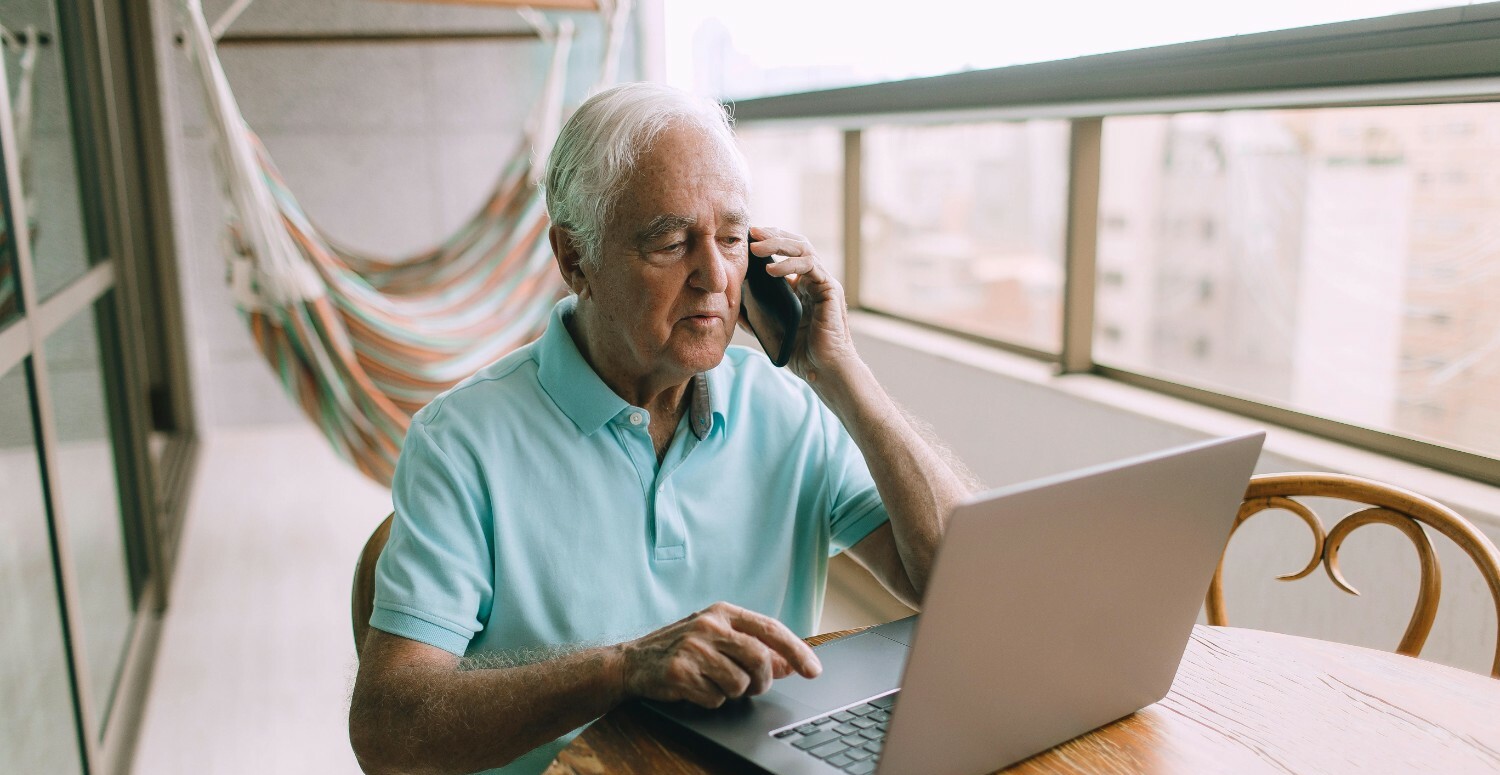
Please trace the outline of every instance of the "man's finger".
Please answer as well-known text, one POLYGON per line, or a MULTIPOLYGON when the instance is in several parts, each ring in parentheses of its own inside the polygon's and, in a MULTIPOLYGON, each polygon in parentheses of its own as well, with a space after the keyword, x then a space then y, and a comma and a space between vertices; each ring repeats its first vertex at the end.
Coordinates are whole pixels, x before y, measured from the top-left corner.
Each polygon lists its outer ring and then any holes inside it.
POLYGON ((813 650, 778 620, 750 611, 738 609, 730 617, 730 623, 736 629, 756 638, 786 659, 790 666, 805 677, 812 678, 821 673, 821 664, 813 650))
POLYGON ((707 708, 718 708, 725 702, 726 698, 719 687, 706 676, 699 674, 694 677, 690 685, 678 687, 681 697, 694 704, 707 708))
POLYGON ((776 678, 776 662, 780 662, 784 665, 785 661, 759 640, 739 631, 732 631, 721 646, 723 652, 739 666, 750 677, 750 683, 744 694, 751 696, 762 694, 770 687, 772 681, 776 678))
POLYGON ((750 249, 758 255, 800 256, 811 253, 811 243, 801 235, 774 228, 762 227, 752 227, 750 234, 751 238, 750 249))
POLYGON ((701 673, 725 699, 744 697, 752 682, 751 677, 732 659, 718 650, 700 656, 698 665, 701 673))
POLYGON ((772 238, 751 243, 750 250, 757 256, 780 256, 784 260, 792 258, 810 258, 814 253, 809 243, 799 239, 779 238, 772 238))
MULTIPOLYGON (((813 285, 825 285, 831 283, 832 277, 813 256, 802 256, 785 258, 766 267, 766 272, 772 276, 785 278, 792 282, 797 278, 804 278, 813 285)), ((799 288, 810 283, 797 282, 799 288)))
POLYGON ((804 243, 808 241, 801 235, 780 228, 763 226, 753 226, 748 230, 752 243, 759 243, 774 240, 792 240, 804 243))

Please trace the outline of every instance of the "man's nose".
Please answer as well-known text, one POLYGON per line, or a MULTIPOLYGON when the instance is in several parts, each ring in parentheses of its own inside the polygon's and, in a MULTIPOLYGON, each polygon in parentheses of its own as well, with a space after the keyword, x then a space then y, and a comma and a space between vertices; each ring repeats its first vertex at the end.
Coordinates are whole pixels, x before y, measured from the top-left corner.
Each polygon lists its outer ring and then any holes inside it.
POLYGON ((703 248, 699 250, 695 268, 689 280, 693 287, 710 293, 723 293, 728 286, 733 263, 733 256, 724 249, 717 240, 708 240, 703 248))

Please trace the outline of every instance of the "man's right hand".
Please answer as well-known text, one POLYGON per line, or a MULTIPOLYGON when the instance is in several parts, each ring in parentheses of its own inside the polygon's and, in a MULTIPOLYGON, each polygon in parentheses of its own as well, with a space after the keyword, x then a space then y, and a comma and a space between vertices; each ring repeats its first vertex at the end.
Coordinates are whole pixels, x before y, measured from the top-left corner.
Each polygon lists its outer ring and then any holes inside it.
POLYGON ((623 685, 628 696, 664 701, 684 700, 713 709, 730 699, 761 694, 769 688, 772 681, 795 672, 812 679, 821 673, 821 664, 811 648, 775 619, 721 601, 664 628, 618 647, 622 662, 623 685))

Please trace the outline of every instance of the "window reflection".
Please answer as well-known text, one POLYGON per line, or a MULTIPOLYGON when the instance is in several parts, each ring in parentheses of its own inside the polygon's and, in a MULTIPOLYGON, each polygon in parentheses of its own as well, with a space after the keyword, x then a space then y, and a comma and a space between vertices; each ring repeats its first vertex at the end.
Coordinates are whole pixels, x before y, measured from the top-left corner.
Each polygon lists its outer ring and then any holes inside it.
POLYGON ((1500 455, 1500 308, 1492 302, 1500 295, 1500 106, 1489 104, 1263 111, 1110 118, 1105 121, 1100 216, 1095 355, 1103 363, 1494 456, 1500 455))
POLYGON ((87 309, 50 336, 44 344, 58 443, 54 456, 61 510, 77 582, 79 617, 98 726, 102 730, 131 629, 133 608, 108 411, 96 324, 97 308, 87 309))
POLYGON ((1053 353, 1060 348, 1068 168, 1068 123, 1063 121, 1026 122, 919 127, 890 127, 865 130, 863 143, 865 202, 862 227, 862 304, 1053 353))
POLYGON ((0 329, 4 329, 8 324, 20 316, 20 300, 18 274, 15 261, 11 211, 8 188, 4 183, 4 153, 0 150, 0 329))
POLYGON ((8 30, 24 34, 25 43, 9 42, 5 47, 7 75, 15 109, 14 119, 25 208, 32 231, 31 248, 39 297, 46 298, 86 272, 90 263, 80 192, 72 114, 63 51, 52 0, 5 0, 3 23, 8 30), (30 111, 20 109, 29 102, 30 111))
POLYGON ((17 366, 0 377, 0 493, 4 493, 0 511, 0 633, 0 749, 0 773, 81 773, 65 648, 42 487, 24 367, 17 366))
POLYGON ((843 279, 843 135, 838 129, 820 127, 789 129, 766 128, 740 129, 736 133, 751 170, 750 206, 753 223, 782 228, 804 236, 813 244, 825 266, 838 278, 843 279))
POLYGON ((0 329, 4 328, 11 322, 20 316, 20 300, 16 269, 11 243, 10 218, 8 208, 0 209, 0 329))

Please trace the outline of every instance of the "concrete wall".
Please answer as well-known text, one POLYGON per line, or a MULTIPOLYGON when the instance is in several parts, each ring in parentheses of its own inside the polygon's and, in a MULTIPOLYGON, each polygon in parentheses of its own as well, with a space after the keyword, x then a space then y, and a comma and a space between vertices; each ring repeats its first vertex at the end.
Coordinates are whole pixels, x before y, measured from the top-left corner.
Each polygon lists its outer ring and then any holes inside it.
MULTIPOLYGON (((995 487, 1265 425, 1086 375, 1056 377, 1045 365, 883 318, 856 314, 854 321, 860 352, 897 400, 928 422, 988 486, 995 487)), ((1393 650, 1405 628, 1418 590, 1418 560, 1409 542, 1391 527, 1365 527, 1351 535, 1340 554, 1345 578, 1363 594, 1354 598, 1337 589, 1321 570, 1297 582, 1281 583, 1274 577, 1299 571, 1310 557, 1312 537, 1298 519, 1283 512, 1266 512, 1246 522, 1231 540, 1225 572, 1226 603, 1231 624, 1393 650)), ((1268 428, 1268 442, 1256 471, 1338 471, 1396 484, 1446 502, 1500 544, 1500 490, 1280 429, 1268 428)), ((1433 532, 1432 539, 1442 571, 1443 590, 1437 619, 1423 657, 1487 674, 1496 644, 1495 606, 1473 562, 1453 544, 1433 532)), ((1310 501, 1328 529, 1354 506, 1317 498, 1310 501)))
MULTIPOLYGON (((220 57, 248 124, 258 133, 309 216, 333 239, 354 247, 399 257, 423 249, 447 236, 479 206, 519 139, 549 63, 550 48, 538 40, 480 42, 224 46, 220 57)), ((174 37, 183 26, 177 12, 181 0, 152 0, 163 97, 175 228, 189 336, 189 355, 202 428, 294 421, 300 415, 262 361, 226 289, 220 184, 198 76, 174 37)), ((366 0, 257 0, 231 28, 231 33, 332 33, 362 31, 527 30, 525 22, 512 10, 366 0)), ((593 14, 571 14, 577 27, 568 88, 569 102, 580 102, 595 79, 602 47, 602 25, 593 14)), ((635 72, 635 39, 627 33, 619 74, 626 80, 635 72)), ((203 0, 211 24, 232 0, 203 0)))

